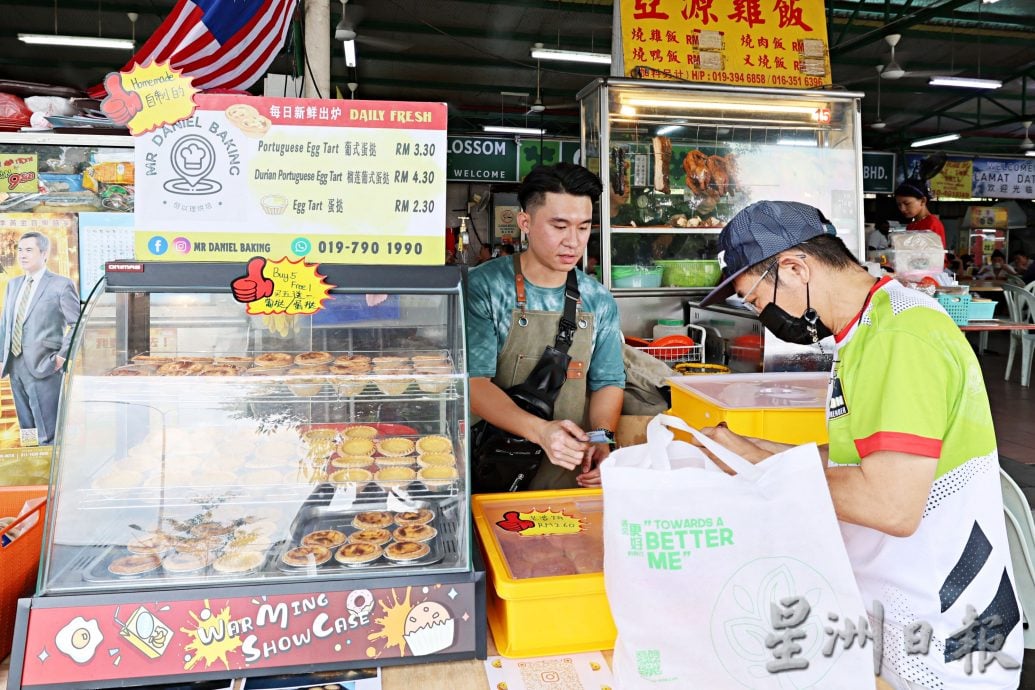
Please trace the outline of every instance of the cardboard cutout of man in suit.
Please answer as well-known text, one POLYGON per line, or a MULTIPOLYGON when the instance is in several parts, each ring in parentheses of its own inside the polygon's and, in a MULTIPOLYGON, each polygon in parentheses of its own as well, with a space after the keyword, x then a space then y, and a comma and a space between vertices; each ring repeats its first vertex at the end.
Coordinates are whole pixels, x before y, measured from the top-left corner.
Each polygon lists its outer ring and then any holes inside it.
POLYGON ((29 232, 22 235, 18 243, 17 260, 24 273, 8 282, 0 322, 0 340, 3 344, 3 363, 0 375, 9 376, 20 429, 36 429, 40 446, 53 444, 62 376, 61 369, 67 357, 73 328, 80 314, 79 298, 73 281, 45 269, 50 247, 50 240, 39 232, 29 232))

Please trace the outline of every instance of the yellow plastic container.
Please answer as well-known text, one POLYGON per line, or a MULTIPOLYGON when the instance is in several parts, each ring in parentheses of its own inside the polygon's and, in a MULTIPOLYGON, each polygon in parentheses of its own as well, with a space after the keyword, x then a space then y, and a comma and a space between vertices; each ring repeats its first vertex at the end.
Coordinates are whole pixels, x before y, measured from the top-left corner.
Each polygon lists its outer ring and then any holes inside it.
POLYGON ((613 649, 616 631, 605 594, 602 566, 603 552, 603 506, 601 490, 576 489, 569 490, 476 495, 472 497, 475 526, 488 569, 487 618, 499 654, 509 657, 528 657, 613 649))
MULTIPOLYGON (((829 374, 824 372, 736 374, 670 378, 672 401, 671 414, 681 418, 695 428, 714 426, 723 421, 735 433, 783 443, 800 444, 811 442, 824 445, 828 440, 826 425, 826 402, 829 374)), ((676 431, 676 436, 689 441, 689 436, 676 431)))

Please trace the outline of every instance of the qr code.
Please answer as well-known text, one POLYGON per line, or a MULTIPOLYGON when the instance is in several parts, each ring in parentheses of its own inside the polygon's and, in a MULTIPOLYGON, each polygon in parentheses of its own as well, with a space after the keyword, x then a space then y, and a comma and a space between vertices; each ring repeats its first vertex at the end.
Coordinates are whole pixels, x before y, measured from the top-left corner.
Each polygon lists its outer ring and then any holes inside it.
POLYGON ((571 658, 555 658, 526 662, 519 662, 518 665, 526 690, 584 690, 584 686, 580 680, 571 658))
POLYGON ((636 652, 636 660, 637 670, 640 676, 646 678, 661 675, 661 659, 659 650, 644 650, 636 652))

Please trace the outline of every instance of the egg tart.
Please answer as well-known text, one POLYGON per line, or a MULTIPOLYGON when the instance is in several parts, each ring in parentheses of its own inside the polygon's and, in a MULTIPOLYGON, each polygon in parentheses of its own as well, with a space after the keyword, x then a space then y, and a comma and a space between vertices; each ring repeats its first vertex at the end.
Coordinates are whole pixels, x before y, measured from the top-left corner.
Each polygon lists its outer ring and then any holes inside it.
POLYGON ((378 434, 378 430, 374 427, 366 425, 356 425, 345 428, 343 431, 344 436, 348 438, 375 439, 378 434))
POLYGON ((452 453, 453 449, 453 443, 448 437, 439 435, 422 436, 416 443, 416 449, 421 454, 448 453, 452 453))
POLYGON ((294 363, 294 357, 288 353, 280 352, 269 352, 260 354, 254 358, 254 364, 258 367, 267 367, 286 368, 294 363))
POLYGON ((381 547, 375 544, 366 542, 351 542, 337 549, 334 556, 337 561, 344 564, 354 564, 367 563, 377 559, 382 555, 382 551, 381 547))
POLYGON ((413 440, 403 437, 389 437, 376 441, 376 448, 380 455, 387 457, 398 457, 407 456, 413 453, 415 446, 413 440))
POLYGON ((375 481, 383 488, 388 489, 412 481, 416 478, 416 473, 411 467, 405 466, 390 466, 378 470, 374 476, 375 481))
POLYGON ((425 542, 430 540, 437 535, 437 529, 426 524, 412 524, 401 526, 394 530, 392 534, 394 539, 398 542, 408 541, 415 542, 425 542))
POLYGON ((372 479, 373 475, 369 470, 359 467, 352 467, 344 469, 337 470, 328 474, 328 481, 337 484, 348 484, 352 483, 364 486, 372 479))
POLYGON ((226 553, 215 560, 212 564, 213 569, 218 572, 226 574, 235 573, 241 573, 256 569, 262 564, 265 558, 265 554, 261 551, 249 550, 239 550, 226 553))
POLYGON ((396 513, 395 518, 395 522, 400 526, 417 525, 421 525, 429 523, 434 519, 435 515, 434 511, 427 509, 420 509, 416 511, 408 511, 396 513))
POLYGON ((372 455, 375 448, 375 444, 373 440, 362 438, 345 438, 339 446, 339 451, 341 455, 372 455))
POLYGON ((115 575, 137 575, 142 574, 156 570, 161 564, 161 560, 157 555, 151 554, 136 554, 115 559, 108 564, 108 570, 115 575))
POLYGON ((449 485, 458 478, 458 473, 456 468, 452 466, 428 465, 419 470, 417 478, 429 489, 436 489, 445 487, 449 485))
POLYGON ((357 514, 354 518, 352 523, 354 527, 361 529, 384 528, 392 524, 394 519, 394 513, 387 511, 366 511, 357 514))
POLYGON ((329 352, 305 352, 294 357, 294 365, 304 367, 319 365, 326 365, 332 362, 334 358, 329 352))
POLYGON ((369 543, 380 546, 391 540, 391 534, 387 529, 379 528, 373 528, 369 529, 364 529, 354 532, 348 536, 349 543, 369 543))
POLYGON ((394 561, 402 562, 415 560, 424 557, 430 553, 430 547, 425 543, 406 541, 401 542, 394 542, 385 547, 384 554, 387 559, 394 561))
POLYGON ((321 565, 331 559, 331 551, 327 547, 304 545, 290 549, 283 554, 281 560, 288 565, 298 567, 321 565))
POLYGON ((422 468, 432 466, 447 466, 451 467, 456 465, 456 457, 450 453, 431 453, 418 456, 418 465, 422 468))
POLYGON ((303 546, 317 546, 329 548, 337 546, 346 542, 346 535, 341 531, 328 529, 326 530, 318 530, 307 534, 303 537, 301 542, 303 546))
POLYGON ((367 455, 340 455, 331 458, 331 466, 338 468, 366 468, 374 463, 374 457, 367 455))

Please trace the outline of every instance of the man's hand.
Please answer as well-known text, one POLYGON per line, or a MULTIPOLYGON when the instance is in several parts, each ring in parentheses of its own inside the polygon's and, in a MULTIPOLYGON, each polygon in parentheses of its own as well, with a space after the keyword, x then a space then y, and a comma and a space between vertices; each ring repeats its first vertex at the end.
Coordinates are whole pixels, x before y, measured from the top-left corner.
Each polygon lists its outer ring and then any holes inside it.
POLYGON ((585 452, 581 468, 582 472, 576 478, 577 483, 584 488, 597 487, 601 487, 601 479, 599 466, 602 461, 609 456, 611 449, 610 443, 597 443, 590 445, 585 452))
MULTIPOLYGON (((724 425, 714 427, 707 427, 700 430, 704 435, 726 448, 735 454, 755 464, 773 455, 772 451, 755 442, 747 437, 741 436, 731 431, 724 425)), ((699 447, 715 462, 725 471, 730 474, 736 474, 729 467, 693 439, 691 443, 699 447)))
POLYGON ((571 420, 559 420, 544 423, 535 442, 543 448, 552 464, 559 466, 567 470, 573 470, 581 465, 588 447, 588 438, 583 430, 571 420))

